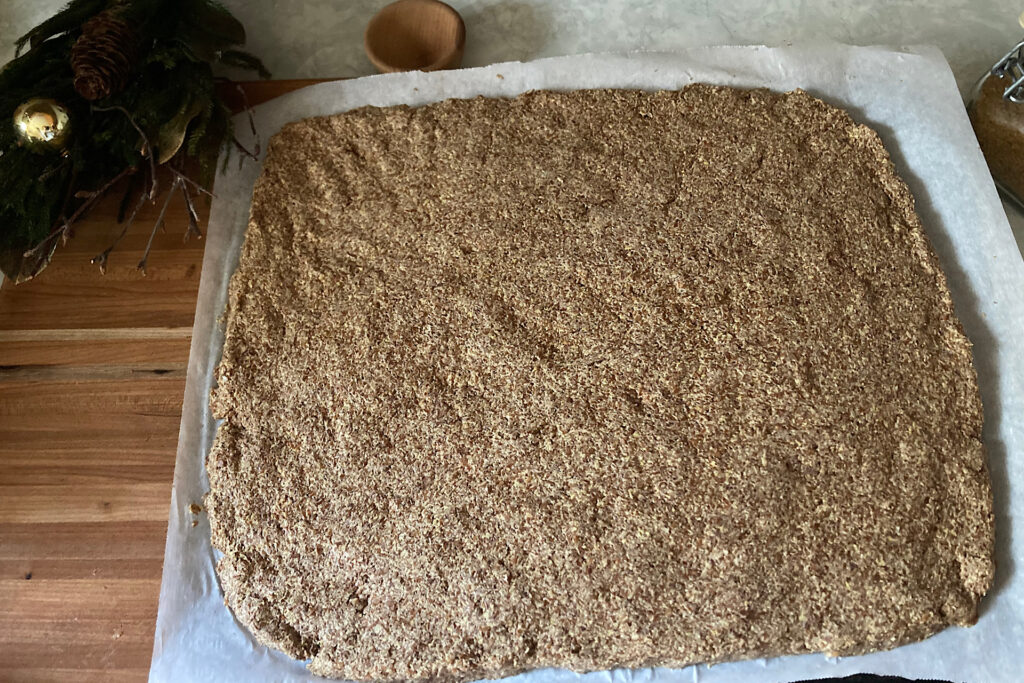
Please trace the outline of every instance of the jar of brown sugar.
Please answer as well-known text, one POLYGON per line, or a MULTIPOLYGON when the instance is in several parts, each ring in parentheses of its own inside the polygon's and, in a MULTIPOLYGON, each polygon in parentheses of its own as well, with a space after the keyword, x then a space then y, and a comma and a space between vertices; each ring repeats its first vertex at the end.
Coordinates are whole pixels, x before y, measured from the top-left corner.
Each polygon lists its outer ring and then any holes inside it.
POLYGON ((1002 193, 1024 208, 1024 40, 997 63, 977 84, 968 103, 968 113, 979 143, 996 184, 1002 193))

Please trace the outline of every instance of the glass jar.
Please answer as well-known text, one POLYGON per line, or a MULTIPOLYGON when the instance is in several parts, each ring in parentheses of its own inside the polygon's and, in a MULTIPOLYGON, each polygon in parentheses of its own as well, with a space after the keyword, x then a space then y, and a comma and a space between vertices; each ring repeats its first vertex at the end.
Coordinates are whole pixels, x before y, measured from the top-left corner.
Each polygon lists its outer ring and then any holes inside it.
POLYGON ((968 113, 974 130, 995 182, 1001 192, 1024 210, 1024 41, 1022 41, 982 77, 974 89, 967 105, 968 113))

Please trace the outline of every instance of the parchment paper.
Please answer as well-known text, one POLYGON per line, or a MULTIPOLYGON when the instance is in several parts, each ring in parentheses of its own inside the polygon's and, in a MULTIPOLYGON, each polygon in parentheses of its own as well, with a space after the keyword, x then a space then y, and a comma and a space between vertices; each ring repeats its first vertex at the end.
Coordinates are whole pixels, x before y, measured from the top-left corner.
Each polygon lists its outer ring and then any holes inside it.
MULTIPOLYGON (((675 52, 576 56, 450 72, 390 74, 309 87, 256 108, 256 125, 264 141, 286 122, 309 116, 337 113, 362 105, 423 104, 451 97, 511 96, 530 89, 620 88, 675 89, 696 81, 780 90, 800 88, 848 110, 856 120, 875 127, 916 198, 918 210, 947 275, 959 317, 974 345, 985 412, 984 434, 992 474, 997 515, 997 576, 976 627, 948 629, 924 642, 865 656, 836 659, 810 655, 675 670, 656 669, 578 674, 557 670, 542 670, 514 677, 516 682, 561 681, 718 681, 766 683, 865 672, 990 683, 1020 680, 1024 644, 1024 582, 1012 558, 1024 558, 1024 532, 1013 524, 1024 510, 1024 434, 1018 422, 1024 407, 1024 266, 966 116, 952 75, 938 49, 917 47, 898 50, 822 45, 779 48, 712 47, 675 52)), ((310 681, 303 664, 258 645, 225 608, 216 578, 206 513, 192 514, 188 505, 201 502, 207 485, 203 462, 215 432, 207 401, 223 338, 220 322, 229 277, 236 266, 259 164, 249 161, 239 169, 234 163, 217 177, 188 371, 150 681, 310 681)), ((240 117, 236 130, 247 131, 247 123, 240 117)))

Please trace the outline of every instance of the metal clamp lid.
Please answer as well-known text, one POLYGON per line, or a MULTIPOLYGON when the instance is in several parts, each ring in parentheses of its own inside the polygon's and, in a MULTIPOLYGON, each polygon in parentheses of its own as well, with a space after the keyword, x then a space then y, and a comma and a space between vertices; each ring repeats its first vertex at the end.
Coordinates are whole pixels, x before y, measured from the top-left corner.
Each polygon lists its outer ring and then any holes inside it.
POLYGON ((1017 45, 992 67, 991 74, 1000 78, 1009 78, 1012 82, 1004 88, 1003 98, 1016 103, 1024 103, 1024 40, 1017 45))

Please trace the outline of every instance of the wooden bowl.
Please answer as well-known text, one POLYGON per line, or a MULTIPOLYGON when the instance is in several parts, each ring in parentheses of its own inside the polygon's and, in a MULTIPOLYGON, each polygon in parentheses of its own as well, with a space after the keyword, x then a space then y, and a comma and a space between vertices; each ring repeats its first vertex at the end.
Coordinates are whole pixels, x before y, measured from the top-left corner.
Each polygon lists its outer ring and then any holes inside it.
POLYGON ((465 43, 465 25, 457 11, 440 0, 399 0, 381 9, 370 21, 364 35, 365 53, 381 73, 416 70, 429 71, 460 67, 465 43))

